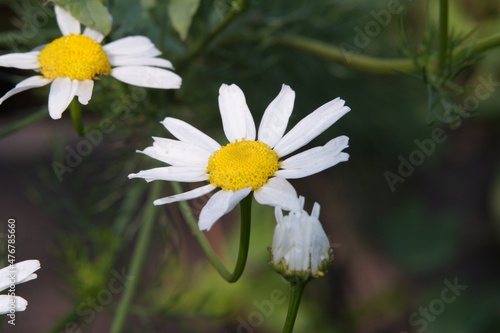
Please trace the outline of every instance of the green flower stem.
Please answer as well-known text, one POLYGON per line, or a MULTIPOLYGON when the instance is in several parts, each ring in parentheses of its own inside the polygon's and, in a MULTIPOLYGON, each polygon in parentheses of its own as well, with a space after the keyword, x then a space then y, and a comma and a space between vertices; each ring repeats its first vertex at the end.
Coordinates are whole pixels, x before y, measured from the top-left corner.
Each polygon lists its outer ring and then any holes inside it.
POLYGON ((286 320, 283 329, 282 333, 292 333, 300 304, 303 292, 307 283, 308 282, 299 282, 297 283, 291 283, 291 294, 286 320))
MULTIPOLYGON (((340 48, 323 42, 307 38, 295 36, 273 37, 265 37, 258 35, 245 34, 226 40, 225 44, 230 44, 243 41, 249 42, 264 43, 271 45, 280 45, 303 51, 322 58, 356 69, 367 72, 379 74, 397 74, 400 72, 410 72, 418 70, 412 59, 400 58, 387 59, 357 54, 349 50, 343 50, 340 48)), ((450 56, 457 59, 465 53, 476 54, 500 46, 500 33, 496 33, 455 49, 450 56)))
MULTIPOLYGON (((241 276, 244 270, 246 264, 250 239, 251 219, 251 206, 253 197, 252 192, 240 202, 241 223, 240 230, 240 237, 239 250, 236 264, 233 273, 229 272, 214 251, 212 247, 199 227, 191 209, 186 201, 179 202, 181 211, 189 226, 193 234, 198 241, 203 251, 212 265, 223 278, 230 283, 236 282, 241 276)), ((171 182, 174 192, 178 193, 182 192, 180 184, 176 182, 171 182)))
POLYGON ((245 36, 243 40, 251 40, 257 42, 266 42, 271 44, 280 45, 303 51, 328 60, 353 68, 368 72, 383 74, 394 74, 398 71, 412 71, 416 69, 412 60, 404 58, 389 59, 385 59, 358 54, 354 53, 349 50, 342 50, 341 48, 319 41, 307 38, 294 36, 286 37, 275 37, 265 38, 254 36, 249 37, 245 36))
POLYGON ((162 182, 153 182, 144 215, 144 219, 132 257, 129 272, 130 280, 128 280, 123 294, 118 305, 111 329, 111 333, 118 333, 122 331, 133 297, 139 281, 139 277, 144 263, 151 237, 154 223, 156 219, 159 209, 151 203, 160 195, 162 182))
POLYGON ((47 108, 43 108, 38 111, 13 124, 0 129, 0 138, 6 136, 23 128, 31 124, 47 117, 48 116, 48 112, 47 108))
POLYGON ((500 46, 500 32, 495 34, 482 38, 470 44, 463 46, 457 48, 452 54, 452 58, 456 58, 460 56, 465 53, 477 54, 496 47, 500 46))
POLYGON ((83 136, 84 135, 83 130, 83 123, 81 111, 81 105, 75 97, 70 104, 70 111, 72 118, 73 125, 75 129, 75 130, 79 136, 83 136))
POLYGON ((448 0, 440 0, 439 5, 439 46, 438 65, 439 71, 442 75, 447 63, 448 49, 448 0))

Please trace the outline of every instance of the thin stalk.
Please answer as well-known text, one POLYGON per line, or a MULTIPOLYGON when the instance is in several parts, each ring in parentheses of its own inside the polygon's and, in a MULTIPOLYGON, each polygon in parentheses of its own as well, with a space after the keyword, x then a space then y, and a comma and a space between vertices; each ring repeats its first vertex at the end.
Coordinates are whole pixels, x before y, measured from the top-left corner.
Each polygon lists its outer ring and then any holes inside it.
POLYGON ((0 138, 6 136, 23 128, 31 124, 47 117, 48 115, 48 110, 45 108, 43 108, 38 111, 13 124, 0 129, 0 138))
POLYGON ((448 53, 448 0, 440 0, 439 5, 439 43, 438 64, 439 72, 442 74, 446 66, 448 53))
POLYGON ((83 121, 81 111, 81 105, 75 97, 70 104, 70 111, 74 128, 75 128, 75 130, 79 136, 83 136, 84 135, 83 130, 83 121))
POLYGON ((292 333, 300 304, 303 292, 307 283, 308 282, 301 282, 297 283, 291 283, 291 295, 287 315, 285 323, 283 329, 282 333, 292 333))
POLYGON ((486 37, 481 38, 475 42, 464 46, 458 47, 455 50, 452 54, 452 58, 456 58, 460 56, 464 53, 468 53, 475 54, 483 52, 489 49, 495 48, 500 46, 500 32, 486 37))
MULTIPOLYGON (((294 36, 276 37, 265 37, 258 35, 245 34, 226 40, 225 43, 230 44, 243 41, 261 43, 267 43, 271 45, 281 45, 305 52, 349 67, 367 72, 382 74, 398 74, 401 72, 410 72, 418 70, 412 59, 404 58, 397 58, 389 59, 374 57, 358 54, 354 51, 347 48, 341 48, 319 41, 307 38, 294 36)), ((496 47, 500 47, 500 33, 496 33, 455 49, 451 55, 452 60, 465 54, 463 53, 477 54, 496 47)))
POLYGON ((136 289, 139 281, 139 277, 144 263, 151 237, 153 228, 158 212, 158 208, 152 204, 153 200, 157 198, 160 195, 162 182, 154 182, 152 187, 144 214, 144 219, 133 255, 131 260, 129 272, 130 278, 125 286, 124 292, 118 304, 116 313, 111 328, 111 333, 118 333, 122 331, 124 326, 129 309, 136 289))
POLYGON ((344 49, 319 41, 307 38, 294 36, 286 37, 275 37, 263 38, 260 36, 250 36, 242 36, 240 40, 259 42, 266 42, 271 44, 280 45, 303 51, 328 60, 353 68, 368 72, 383 74, 395 74, 399 71, 410 71, 417 70, 411 59, 402 58, 386 59, 368 56, 355 53, 351 50, 344 48, 344 49))
MULTIPOLYGON (((241 276, 244 270, 247 260, 250 237, 251 221, 251 207, 253 195, 251 193, 240 202, 240 213, 241 217, 239 250, 236 264, 232 273, 228 271, 228 270, 214 251, 211 245, 206 238, 204 234, 200 229, 191 209, 186 201, 179 202, 181 211, 193 234, 199 243, 208 260, 216 270, 227 282, 232 283, 236 282, 241 276)), ((175 193, 180 193, 182 190, 178 182, 172 182, 172 187, 175 193)))

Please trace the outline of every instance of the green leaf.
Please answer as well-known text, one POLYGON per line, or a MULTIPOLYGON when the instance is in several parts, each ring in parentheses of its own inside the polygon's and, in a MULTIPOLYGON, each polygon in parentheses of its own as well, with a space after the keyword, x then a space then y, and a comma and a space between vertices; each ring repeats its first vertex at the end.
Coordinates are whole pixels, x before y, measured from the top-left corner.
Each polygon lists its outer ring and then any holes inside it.
POLYGON ((192 19, 198 8, 201 0, 170 0, 168 7, 168 12, 172 22, 174 29, 179 33, 181 40, 185 40, 192 22, 192 19))
POLYGON ((112 24, 111 17, 106 7, 98 0, 53 0, 56 4, 70 12, 72 16, 82 23, 85 26, 99 31, 105 35, 109 34, 112 24))

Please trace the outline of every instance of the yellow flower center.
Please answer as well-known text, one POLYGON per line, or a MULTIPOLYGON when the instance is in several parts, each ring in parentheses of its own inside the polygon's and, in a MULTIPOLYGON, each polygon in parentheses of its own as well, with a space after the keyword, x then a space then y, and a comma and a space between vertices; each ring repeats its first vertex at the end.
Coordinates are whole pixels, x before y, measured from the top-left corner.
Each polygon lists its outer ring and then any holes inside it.
POLYGON ((251 140, 236 141, 237 142, 227 144, 215 152, 209 159, 207 170, 209 175, 209 182, 213 185, 227 191, 227 190, 236 191, 249 187, 256 190, 264 185, 268 180, 279 168, 278 155, 266 144, 262 142, 251 140))
POLYGON ((107 55, 99 43, 87 36, 70 34, 59 38, 50 43, 40 52, 39 59, 42 74, 46 78, 52 80, 59 77, 67 77, 71 79, 83 80, 94 79, 97 75, 110 74, 111 68, 107 55))

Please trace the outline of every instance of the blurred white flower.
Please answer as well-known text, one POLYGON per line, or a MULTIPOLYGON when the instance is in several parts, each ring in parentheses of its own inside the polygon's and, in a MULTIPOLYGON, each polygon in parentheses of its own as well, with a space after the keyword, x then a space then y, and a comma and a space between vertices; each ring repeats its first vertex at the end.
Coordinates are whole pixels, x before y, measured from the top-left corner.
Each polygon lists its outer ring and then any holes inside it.
POLYGON ((230 211, 253 190, 257 203, 281 207, 286 210, 295 210, 300 209, 296 191, 287 179, 302 178, 322 171, 348 159, 350 155, 341 151, 348 146, 348 137, 340 136, 329 141, 323 146, 312 148, 286 158, 282 159, 308 143, 323 132, 350 110, 342 99, 337 98, 321 106, 302 120, 284 135, 293 108, 295 93, 289 86, 283 85, 279 94, 266 109, 257 132, 243 93, 238 86, 222 84, 219 91, 219 104, 224 132, 229 143, 222 146, 207 135, 181 120, 167 117, 162 123, 177 140, 154 137, 154 144, 141 152, 172 166, 140 171, 136 174, 130 174, 128 178, 142 178, 148 181, 160 180, 184 182, 208 181, 209 184, 187 192, 155 200, 154 205, 160 205, 200 197, 216 189, 221 189, 211 197, 201 211, 199 218, 199 226, 201 230, 209 230, 219 218, 230 211))
POLYGON ((32 280, 37 278, 37 275, 33 273, 41 267, 39 260, 26 260, 10 266, 0 269, 0 292, 4 290, 8 289, 8 295, 0 295, 0 314, 4 314, 15 311, 23 311, 26 309, 28 302, 23 298, 18 296, 14 296, 12 289, 12 286, 32 280))
POLYGON ((0 98, 0 105, 8 98, 18 93, 32 88, 41 87, 51 83, 48 101, 49 114, 54 119, 59 119, 74 97, 78 96, 79 103, 86 105, 91 98, 95 79, 100 75, 110 75, 121 81, 132 85, 151 88, 170 89, 180 88, 182 80, 177 74, 163 68, 173 69, 172 64, 167 60, 158 57, 161 53, 147 37, 141 36, 133 36, 122 38, 101 47, 101 43, 105 36, 98 31, 87 27, 81 35, 81 24, 67 11, 56 5, 55 10, 57 21, 63 36, 46 45, 41 46, 30 52, 8 54, 0 56, 0 67, 10 67, 35 70, 41 74, 27 78, 19 83, 10 91, 0 98))
POLYGON ((287 216, 283 216, 281 208, 275 207, 275 214, 277 222, 273 239, 271 251, 271 263, 275 269, 286 278, 294 281, 299 280, 306 281, 312 278, 322 276, 326 270, 326 266, 333 260, 332 251, 329 240, 323 229, 319 220, 320 206, 317 202, 314 204, 311 216, 303 209, 304 201, 304 197, 300 196, 300 201, 301 209, 290 212, 287 216))

